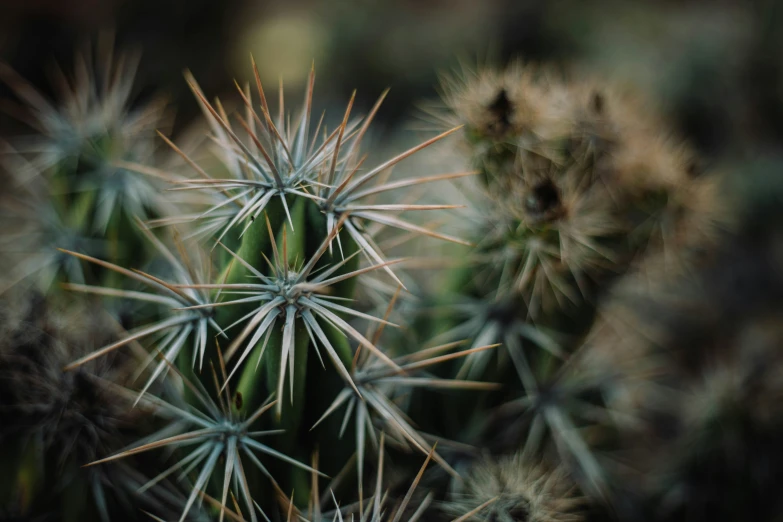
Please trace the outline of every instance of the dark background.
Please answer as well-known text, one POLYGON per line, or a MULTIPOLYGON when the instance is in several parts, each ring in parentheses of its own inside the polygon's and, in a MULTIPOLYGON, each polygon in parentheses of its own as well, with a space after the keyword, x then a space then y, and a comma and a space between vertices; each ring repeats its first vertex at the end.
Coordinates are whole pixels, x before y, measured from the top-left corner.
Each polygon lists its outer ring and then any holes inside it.
MULTIPOLYGON (((183 128, 198 112, 181 74, 189 68, 209 96, 230 94, 234 78, 249 80, 249 53, 253 51, 265 81, 273 86, 282 73, 289 92, 300 90, 312 60, 317 64, 316 105, 343 105, 354 88, 358 89, 358 108, 367 108, 387 85, 393 89, 378 119, 388 132, 410 122, 416 103, 436 96, 437 73, 455 66, 459 60, 501 63, 511 57, 579 66, 591 72, 635 82, 659 98, 676 129, 692 141, 709 161, 732 162, 779 157, 783 136, 783 1, 738 1, 509 0, 283 0, 0 0, 0 58, 45 92, 51 92, 48 76, 55 61, 68 71, 76 50, 95 40, 100 31, 113 31, 118 48, 143 50, 137 85, 141 99, 154 92, 167 92, 178 109, 175 130, 183 128)), ((14 134, 22 128, 6 114, 0 115, 0 134, 14 134)), ((0 85, 0 99, 11 98, 10 90, 0 85)))

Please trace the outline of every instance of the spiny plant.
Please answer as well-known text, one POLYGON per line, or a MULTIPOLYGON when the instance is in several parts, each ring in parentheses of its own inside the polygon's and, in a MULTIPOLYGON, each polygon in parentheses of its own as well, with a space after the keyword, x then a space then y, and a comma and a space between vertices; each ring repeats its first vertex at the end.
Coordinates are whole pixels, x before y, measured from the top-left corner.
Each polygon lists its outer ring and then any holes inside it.
MULTIPOLYGON (((332 487, 336 483, 336 479, 330 483, 328 491, 318 492, 315 470, 313 474, 313 486, 311 490, 311 497, 306 511, 298 511, 291 502, 288 506, 288 520, 292 520, 292 515, 298 515, 300 519, 309 522, 321 521, 330 517, 333 521, 356 520, 355 514, 360 522, 399 522, 403 520, 410 522, 415 522, 423 517, 432 503, 433 496, 430 492, 423 498, 414 498, 425 471, 435 451, 434 445, 430 450, 424 462, 408 488, 403 498, 395 504, 387 515, 386 506, 390 496, 388 489, 384 491, 384 477, 385 445, 386 434, 382 430, 379 435, 378 454, 378 460, 376 470, 375 490, 371 499, 365 503, 362 499, 362 490, 359 491, 359 502, 341 507, 332 487), (325 509, 331 499, 335 509, 330 511, 325 509)), ((316 462, 318 457, 316 452, 313 457, 316 462)))
MULTIPOLYGON (((408 388, 483 390, 497 388, 497 384, 491 383, 439 378, 432 375, 414 376, 427 367, 495 348, 497 345, 484 346, 447 354, 461 343, 451 343, 393 358, 396 368, 390 368, 381 361, 369 357, 367 351, 357 350, 352 364, 351 385, 344 388, 313 427, 317 426, 340 408, 346 406, 339 434, 341 439, 353 415, 356 441, 356 461, 360 503, 363 498, 362 482, 367 438, 378 448, 376 432, 379 426, 382 433, 388 433, 392 440, 399 446, 427 453, 452 476, 458 476, 457 472, 437 453, 424 436, 413 426, 405 413, 394 401, 394 395, 408 388)), ((376 345, 383 328, 379 328, 373 340, 376 345)))
POLYGON ((720 248, 694 278, 670 273, 660 276, 665 260, 650 258, 615 289, 586 343, 580 364, 583 374, 591 377, 615 415, 596 421, 596 426, 603 431, 604 449, 614 454, 616 465, 606 468, 625 516, 647 520, 686 521, 708 518, 730 520, 750 512, 761 519, 773 519, 779 512, 779 501, 766 496, 777 481, 776 464, 781 454, 772 441, 778 438, 782 424, 775 398, 780 396, 780 329, 775 318, 780 306, 780 277, 776 249, 780 241, 779 233, 769 226, 778 210, 756 208, 753 216, 745 220, 735 237, 720 248))
POLYGON ((19 110, 20 117, 38 132, 20 143, 19 153, 32 156, 30 168, 25 173, 27 178, 43 175, 57 179, 61 188, 73 197, 85 197, 92 202, 93 210, 91 226, 104 235, 117 205, 127 216, 145 216, 158 205, 157 190, 148 178, 124 168, 124 161, 149 161, 154 148, 154 129, 162 124, 163 99, 137 108, 133 106, 133 86, 138 57, 116 56, 110 39, 102 38, 94 57, 91 51, 75 57, 75 74, 69 78, 57 67, 55 83, 60 99, 54 104, 7 66, 0 68, 1 77, 27 106, 19 110))
MULTIPOLYGON (((259 417, 274 406, 274 402, 262 404, 259 408, 246 416, 237 416, 233 410, 236 400, 231 394, 222 355, 218 351, 222 386, 213 364, 211 368, 218 400, 213 399, 199 381, 192 382, 180 373, 177 374, 195 397, 198 405, 186 404, 178 407, 158 398, 145 395, 144 400, 150 403, 162 414, 170 419, 171 423, 158 432, 144 439, 144 443, 109 457, 94 461, 89 465, 99 465, 139 453, 168 446, 195 445, 195 449, 142 487, 142 491, 148 489, 178 470, 186 474, 198 468, 198 473, 179 520, 184 521, 193 505, 213 474, 219 475, 217 465, 220 458, 224 464, 222 470, 223 479, 220 506, 225 507, 229 489, 232 484, 244 501, 252 520, 256 521, 257 502, 253 500, 245 469, 250 461, 277 487, 271 474, 258 458, 256 453, 265 454, 310 471, 310 467, 291 458, 262 443, 257 439, 278 432, 274 430, 252 431, 251 427, 259 417)), ((264 518, 268 518, 261 507, 257 507, 264 518)), ((220 521, 225 517, 221 510, 220 521)))
POLYGON ((496 272, 495 278, 483 282, 485 295, 496 288, 523 297, 535 319, 548 311, 567 309, 595 296, 594 284, 619 271, 647 247, 667 247, 683 256, 688 245, 684 235, 698 236, 696 242, 712 231, 721 211, 712 176, 698 176, 694 155, 673 139, 641 101, 606 84, 563 77, 545 69, 514 63, 501 73, 493 70, 466 71, 443 80, 443 107, 428 110, 437 125, 461 123, 465 127, 463 145, 468 160, 482 172, 483 184, 491 202, 491 212, 482 218, 490 232, 481 236, 488 239, 477 249, 490 269, 475 270, 482 276, 496 272), (632 241, 623 241, 621 234, 630 234, 632 241))
MULTIPOLYGON (((165 507, 176 501, 168 489, 163 488, 152 497, 139 496, 136 491, 144 482, 143 474, 134 465, 114 465, 101 469, 87 469, 80 467, 103 453, 118 449, 149 423, 143 411, 131 411, 127 402, 106 389, 104 381, 124 382, 129 381, 132 358, 117 361, 105 358, 85 365, 75 372, 64 371, 63 367, 70 360, 104 338, 111 337, 110 323, 90 314, 93 303, 65 303, 20 290, 3 297, 2 307, 4 331, 0 357, 0 390, 4 398, 0 411, 0 442, 10 450, 3 455, 3 503, 14 507, 20 515, 39 516, 55 514, 63 520, 94 518, 107 521, 118 515, 118 509, 134 509, 141 505, 165 507)), ((141 518, 130 513, 130 519, 141 518)))
MULTIPOLYGON (((163 121, 156 107, 136 113, 131 97, 133 77, 122 63, 95 72, 81 59, 62 106, 55 107, 6 68, 1 74, 33 111, 47 140, 37 140, 38 155, 21 142, 7 147, 6 165, 31 194, 22 204, 41 216, 39 233, 24 238, 36 255, 12 280, 49 266, 64 270, 66 294, 51 292, 44 299, 95 299, 126 311, 119 334, 100 337, 91 325, 77 349, 47 353, 41 365, 5 364, 16 406, 62 411, 56 422, 35 427, 59 442, 73 433, 57 423, 72 420, 89 433, 64 452, 80 481, 131 488, 154 501, 143 506, 153 519, 414 521, 425 520, 582 521, 595 504, 599 513, 640 500, 653 520, 686 520, 679 491, 708 491, 698 483, 710 470, 693 446, 724 447, 713 427, 734 416, 744 397, 776 396, 777 364, 759 369, 777 333, 756 310, 743 315, 753 327, 728 328, 726 357, 711 367, 668 327, 687 308, 666 285, 707 264, 727 213, 716 176, 699 171, 695 156, 641 100, 602 82, 577 78, 517 62, 504 69, 465 70, 443 83, 443 103, 432 112, 438 135, 372 167, 362 149, 386 91, 363 118, 353 116, 355 92, 334 129, 313 117, 315 73, 311 68, 302 105, 290 114, 281 85, 274 98, 262 85, 254 62, 252 86, 237 84, 238 111, 208 98, 188 72, 185 77, 201 109, 209 133, 195 148, 158 132, 180 165, 160 164, 155 157, 151 131, 163 121), (677 457, 658 463, 633 449, 641 469, 653 469, 650 480, 621 473, 617 454, 661 426, 654 398, 674 381, 679 397, 665 416, 683 421, 674 437, 649 436, 677 457), (454 242, 456 266, 440 272, 446 288, 435 288, 403 271, 414 262, 386 254, 415 235, 454 242), (459 183, 475 213, 458 221, 467 242, 413 217, 460 206, 416 202, 417 191, 437 182, 459 183), (448 137, 465 160, 465 171, 403 176, 391 173, 404 159, 448 137), (648 324, 619 295, 634 300, 653 289, 651 310, 670 310, 662 324, 648 324), (78 399, 61 406, 55 399, 83 388, 92 391, 87 414, 78 399), (395 309, 400 294, 423 289, 411 305, 395 309), (113 423, 126 417, 138 420, 127 433, 113 423), (772 336, 746 349, 760 328, 772 336), (647 325, 648 340, 630 333, 647 325), (28 388, 44 397, 24 401, 28 388), (93 412, 107 425, 99 431, 93 412), (124 478, 107 477, 116 468, 124 478)), ((93 485, 92 496, 100 517, 113 517, 119 503, 93 485)), ((21 491, 33 464, 19 461, 6 491, 21 491)), ((757 401, 750 424, 764 427, 775 402, 757 401)), ((23 342, 7 361, 32 358, 23 342)), ((693 329, 726 321, 724 315, 712 314, 693 329)), ((29 451, 52 464, 52 448, 29 451)), ((63 519, 87 518, 83 510, 67 509, 63 519)), ((111 65, 114 56, 104 51, 97 62, 111 65)), ((40 287, 52 287, 49 268, 40 287)), ((23 516, 36 513, 23 501, 23 516)), ((57 344, 67 337, 53 330, 57 344)))
MULTIPOLYGON (((77 369, 120 348, 142 342, 150 349, 145 366, 158 359, 136 399, 137 405, 157 401, 146 393, 156 380, 181 378, 190 383, 182 393, 188 407, 176 407, 182 418, 173 420, 159 433, 138 446, 97 462, 111 461, 165 445, 199 444, 159 477, 179 471, 181 479, 193 474, 194 482, 181 515, 183 520, 198 497, 216 487, 217 505, 224 514, 230 488, 237 492, 253 520, 256 506, 269 510, 287 487, 295 484, 298 498, 307 498, 306 464, 299 465, 300 472, 275 465, 260 471, 273 483, 276 494, 263 496, 263 488, 244 475, 237 455, 255 449, 294 462, 306 459, 311 448, 327 439, 335 443, 323 471, 339 470, 355 448, 351 441, 340 442, 331 418, 310 432, 335 395, 357 409, 356 446, 359 482, 361 487, 365 436, 375 439, 380 426, 412 447, 427 452, 433 444, 414 429, 401 407, 375 389, 382 386, 386 393, 414 385, 482 387, 486 384, 405 377, 416 369, 485 349, 420 360, 415 355, 392 358, 350 324, 358 319, 386 325, 390 322, 370 315, 352 305, 357 276, 378 271, 402 287, 402 280, 391 267, 405 259, 387 260, 374 237, 383 227, 465 243, 397 216, 402 212, 449 209, 455 205, 391 204, 374 200, 395 190, 471 175, 472 171, 392 180, 387 172, 401 160, 457 131, 451 129, 373 168, 364 169, 359 147, 386 93, 363 119, 351 120, 353 96, 339 126, 329 133, 320 121, 312 131, 311 113, 315 75, 311 70, 301 115, 294 120, 286 113, 282 88, 279 94, 279 112, 274 120, 254 63, 258 106, 251 99, 250 88, 237 88, 245 109, 233 115, 243 131, 236 130, 219 100, 211 105, 190 75, 188 80, 210 126, 210 137, 218 146, 222 170, 210 173, 171 141, 166 139, 197 176, 190 179, 130 162, 127 168, 173 181, 175 191, 198 192, 208 197, 193 199, 203 205, 153 222, 157 225, 174 225, 184 230, 171 241, 157 236, 141 223, 136 225, 160 260, 153 274, 71 250, 64 252, 130 280, 125 288, 67 283, 68 290, 145 303, 155 309, 147 323, 137 315, 133 330, 120 339, 69 363, 67 369, 77 369), (268 396, 276 395, 274 419, 259 419, 268 396), (222 381, 212 392, 207 364, 221 367, 222 381), (222 488, 211 478, 221 458, 225 465, 222 488), (252 438, 255 433, 271 435, 268 447, 252 438), (337 372, 324 373, 324 351, 337 372), (183 420, 196 424, 193 433, 180 426, 183 420), (199 415, 191 410, 196 403, 208 410, 199 415), (224 357, 213 337, 226 348, 224 357)), ((434 459, 448 468, 446 461, 436 453, 434 459)))
POLYGON ((533 521, 550 522, 579 522, 586 519, 581 510, 585 500, 575 495, 576 486, 562 469, 549 470, 542 464, 534 463, 529 455, 522 452, 496 459, 488 457, 471 468, 463 482, 457 485, 441 508, 444 512, 458 516, 457 521, 484 520, 494 520, 506 522, 533 521))
MULTIPOLYGON (((83 233, 85 213, 73 208, 67 212, 52 195, 48 186, 37 186, 28 184, 18 186, 12 193, 4 198, 1 219, 6 231, 0 239, 3 256, 3 275, 0 290, 0 294, 23 282, 43 293, 52 290, 55 282, 64 278, 79 283, 84 283, 87 278, 80 263, 75 259, 58 251, 58 247, 82 251, 97 256, 104 256, 107 249, 107 241, 83 233)), ((19 156, 13 156, 13 161, 6 159, 6 165, 19 166, 26 161, 19 156)), ((12 167, 11 172, 17 172, 12 167)))
MULTIPOLYGON (((461 252, 466 262, 452 271, 445 290, 435 288, 426 317, 434 313, 436 321, 419 320, 428 334, 443 342, 456 338, 469 338, 475 347, 500 341, 504 349, 472 356, 448 375, 506 383, 503 394, 463 397, 461 405, 471 404, 475 417, 464 434, 499 451, 510 451, 524 443, 544 454, 553 447, 585 493, 609 502, 603 461, 591 440, 593 419, 616 415, 606 407, 593 383, 574 370, 571 360, 593 321, 596 306, 615 278, 653 254, 666 261, 665 270, 688 272, 716 242, 729 212, 720 195, 719 177, 699 171, 694 153, 668 133, 665 125, 641 98, 611 85, 517 62, 503 70, 466 68, 443 79, 441 103, 427 109, 428 119, 437 128, 463 124, 461 154, 482 175, 465 189, 478 212, 466 237, 475 237, 475 246, 461 252)), ((442 412, 455 407, 443 403, 442 412)))
POLYGON ((28 220, 28 208, 39 214, 29 222, 40 224, 39 234, 62 235, 62 241, 56 245, 49 241, 38 241, 21 248, 16 233, 8 237, 8 254, 21 266, 4 286, 8 286, 34 275, 33 283, 45 286, 56 274, 60 280, 74 277, 76 270, 72 262, 64 262, 54 247, 74 248, 78 245, 103 259, 136 264, 147 260, 133 225, 134 216, 145 218, 166 214, 166 204, 160 196, 161 180, 128 168, 130 164, 153 162, 155 153, 154 129, 166 125, 165 100, 161 97, 151 100, 139 100, 134 91, 134 80, 140 57, 116 53, 110 36, 102 36, 95 51, 88 49, 74 58, 74 74, 68 75, 55 66, 53 87, 59 98, 51 100, 6 65, 0 63, 0 80, 7 84, 22 104, 8 104, 12 114, 36 132, 2 144, 0 158, 10 175, 10 202, 14 202, 20 212, 7 215, 8 220, 28 220), (52 269, 64 263, 67 275, 52 269))
POLYGON ((529 311, 535 315, 542 309, 564 308, 590 295, 590 278, 612 269, 618 256, 605 242, 622 229, 613 215, 611 201, 602 190, 584 190, 580 186, 584 181, 583 173, 576 170, 567 170, 556 185, 547 181, 539 183, 532 189, 516 193, 492 207, 492 214, 484 220, 490 228, 477 248, 489 269, 482 275, 505 294, 525 296, 529 311))
MULTIPOLYGON (((176 244, 182 259, 178 259, 165 244, 139 222, 139 228, 152 244, 157 252, 169 265, 174 280, 167 283, 160 278, 138 270, 129 270, 108 262, 80 253, 59 249, 64 253, 79 259, 93 263, 145 285, 151 291, 127 290, 72 283, 65 284, 64 288, 74 291, 133 300, 143 303, 153 303, 166 308, 168 313, 155 315, 150 324, 140 325, 127 335, 68 364, 65 369, 76 368, 129 344, 153 338, 158 338, 155 349, 165 355, 156 366, 139 396, 143 395, 153 382, 168 371, 168 365, 176 359, 188 341, 192 340, 193 365, 202 368, 207 345, 211 340, 209 333, 226 335, 213 318, 212 301, 207 291, 192 286, 205 284, 208 279, 210 265, 207 259, 193 259, 181 243, 176 244)), ((152 352, 147 358, 145 366, 156 360, 156 352, 152 352)))

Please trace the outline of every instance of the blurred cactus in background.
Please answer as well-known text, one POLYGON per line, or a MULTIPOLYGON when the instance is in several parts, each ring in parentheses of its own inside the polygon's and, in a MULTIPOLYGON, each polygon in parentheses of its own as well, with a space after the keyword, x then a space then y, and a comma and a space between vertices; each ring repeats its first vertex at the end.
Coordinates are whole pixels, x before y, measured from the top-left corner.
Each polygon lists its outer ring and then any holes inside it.
MULTIPOLYGON (((591 417, 610 415, 591 384, 572 372, 570 360, 580 351, 580 341, 592 324, 596 306, 616 278, 652 255, 665 261, 664 271, 687 272, 714 244, 730 218, 720 199, 718 176, 697 172, 694 156, 666 130, 655 111, 637 97, 614 86, 515 62, 506 71, 464 69, 443 81, 444 105, 427 110, 434 123, 465 124, 463 149, 468 160, 481 171, 480 182, 467 190, 483 194, 485 211, 478 213, 475 248, 466 254, 467 264, 456 269, 448 292, 435 288, 431 301, 442 321, 436 334, 444 340, 467 337, 477 346, 496 342, 505 345, 493 362, 490 353, 474 354, 456 374, 506 383, 503 394, 482 399, 471 424, 486 424, 482 431, 471 428, 477 441, 506 452, 524 443, 545 453, 555 448, 586 493, 607 499, 608 483, 598 455, 589 447, 591 417)), ((459 406, 449 404, 441 409, 446 412, 459 406)))
POLYGON ((528 462, 529 457, 521 452, 495 461, 490 458, 478 464, 469 474, 459 489, 452 494, 453 500, 444 506, 445 510, 459 517, 469 513, 482 519, 515 521, 520 520, 562 521, 579 522, 585 519, 578 509, 582 500, 573 496, 576 487, 570 482, 568 476, 561 470, 550 471, 528 462))
POLYGON ((663 272, 661 260, 651 257, 613 290, 587 340, 585 355, 577 363, 583 373, 599 386, 609 408, 616 414, 597 423, 607 439, 601 445, 614 464, 609 469, 619 497, 635 501, 622 506, 624 516, 642 520, 693 520, 706 516, 719 519, 740 519, 750 513, 762 520, 775 520, 780 511, 779 501, 766 493, 776 488, 779 451, 773 440, 779 440, 780 416, 775 405, 780 383, 778 355, 780 294, 779 234, 775 225, 779 211, 779 191, 766 168, 746 171, 744 183, 752 192, 737 231, 701 265, 698 274, 692 277, 663 272))
POLYGON ((178 502, 175 494, 164 487, 152 497, 138 495, 137 490, 146 482, 142 470, 147 466, 139 463, 86 468, 81 467, 108 452, 121 448, 153 424, 150 411, 130 408, 132 402, 106 388, 106 382, 121 384, 129 382, 134 368, 134 358, 108 358, 92 361, 73 372, 62 369, 69 361, 88 350, 91 344, 116 337, 116 329, 96 302, 72 303, 34 293, 17 292, 3 297, 3 343, 1 353, 0 389, 4 398, 0 414, 4 447, 2 483, 4 516, 39 516, 64 520, 96 519, 110 520, 122 510, 129 510, 128 518, 138 519, 139 508, 157 506, 164 510, 178 502))
POLYGON ((160 215, 164 211, 160 180, 129 169, 127 165, 153 162, 155 130, 164 124, 164 100, 160 99, 141 106, 133 98, 134 77, 139 58, 115 54, 112 40, 104 35, 95 50, 77 56, 74 74, 67 74, 57 67, 55 81, 59 100, 50 101, 7 66, 0 66, 0 77, 24 105, 13 105, 13 114, 37 132, 3 144, 3 160, 10 175, 9 190, 5 195, 9 208, 3 217, 8 220, 3 239, 10 268, 4 275, 3 289, 35 276, 42 291, 47 291, 53 280, 62 279, 61 269, 73 282, 85 282, 78 264, 57 252, 56 248, 78 249, 105 259, 135 264, 146 260, 141 237, 135 232, 134 219, 160 215))
POLYGON ((117 52, 105 36, 92 51, 77 56, 71 74, 57 70, 53 100, 4 64, 0 76, 16 100, 11 113, 36 133, 2 140, 1 160, 8 175, 2 210, 0 401, 0 517, 49 520, 448 521, 632 521, 776 520, 780 427, 780 256, 776 189, 765 173, 739 177, 712 167, 678 134, 651 94, 613 79, 524 62, 459 68, 441 77, 440 99, 424 108, 430 135, 397 153, 371 135, 388 90, 361 116, 356 90, 340 114, 318 113, 314 65, 305 76, 302 104, 292 103, 281 80, 272 91, 255 60, 231 97, 213 98, 190 71, 184 75, 202 121, 173 133, 165 102, 138 93, 135 59, 117 52))

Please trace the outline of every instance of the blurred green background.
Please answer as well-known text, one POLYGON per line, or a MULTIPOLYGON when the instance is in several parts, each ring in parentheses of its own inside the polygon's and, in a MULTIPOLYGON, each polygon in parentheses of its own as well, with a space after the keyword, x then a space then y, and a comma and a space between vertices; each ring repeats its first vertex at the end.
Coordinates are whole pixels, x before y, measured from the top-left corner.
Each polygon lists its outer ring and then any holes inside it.
MULTIPOLYGON (((675 128, 696 145, 708 161, 727 162, 780 156, 783 142, 783 5, 779 0, 733 1, 659 0, 655 1, 507 0, 222 0, 1 0, 0 5, 0 58, 45 92, 51 92, 49 78, 55 62, 69 71, 75 50, 89 42, 101 31, 114 31, 119 49, 139 49, 143 52, 137 85, 142 96, 161 91, 170 95, 177 108, 175 130, 184 128, 198 112, 182 78, 183 69, 190 69, 210 96, 233 92, 232 78, 248 80, 250 51, 257 57, 263 80, 274 85, 281 74, 290 93, 299 90, 314 59, 317 71, 316 103, 322 108, 343 105, 354 88, 358 89, 358 107, 366 110, 385 87, 392 87, 377 128, 392 133, 412 121, 416 103, 436 96, 437 73, 455 66, 460 59, 470 63, 502 62, 512 57, 579 67, 599 74, 639 84, 661 101, 675 128)), ((4 113, 0 117, 0 133, 8 135, 19 131, 19 123, 4 113)), ((7 88, 0 85, 0 100, 11 97, 7 88)))

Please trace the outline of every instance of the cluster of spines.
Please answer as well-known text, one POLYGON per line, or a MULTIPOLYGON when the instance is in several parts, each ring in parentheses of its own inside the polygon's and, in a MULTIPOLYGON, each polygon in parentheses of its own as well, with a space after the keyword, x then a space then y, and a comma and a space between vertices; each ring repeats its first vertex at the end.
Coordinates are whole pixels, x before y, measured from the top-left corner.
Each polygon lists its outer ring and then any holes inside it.
POLYGON ((443 79, 444 106, 429 110, 431 120, 440 125, 464 124, 463 153, 482 174, 483 185, 473 189, 488 194, 488 213, 482 217, 487 229, 481 252, 483 271, 496 271, 495 279, 484 282, 478 291, 486 295, 498 289, 523 298, 533 318, 570 308, 596 296, 595 281, 604 281, 650 250, 666 250, 680 265, 690 259, 690 251, 713 237, 724 212, 713 176, 701 176, 694 155, 665 129, 650 104, 622 89, 588 80, 570 78, 549 70, 516 62, 502 71, 490 70, 464 71, 443 79))
POLYGON ((465 481, 450 496, 449 501, 443 503, 441 509, 450 514, 459 515, 458 520, 495 520, 507 522, 528 521, 555 522, 580 522, 585 520, 582 510, 583 499, 578 497, 576 487, 563 469, 549 469, 545 464, 537 463, 528 455, 521 451, 512 455, 498 458, 486 456, 469 470, 465 481))
POLYGON ((102 37, 96 49, 75 56, 74 74, 68 76, 56 66, 54 86, 59 98, 50 100, 5 64, 0 64, 0 80, 9 86, 23 106, 9 103, 13 115, 32 128, 36 133, 0 143, 0 160, 8 176, 9 189, 4 195, 2 249, 5 263, 0 292, 22 282, 36 284, 41 291, 51 291, 52 283, 66 279, 75 282, 93 281, 114 286, 115 281, 100 274, 85 273, 77 263, 60 253, 57 248, 79 249, 96 256, 127 264, 139 264, 149 261, 143 238, 136 233, 134 218, 153 218, 166 212, 160 179, 134 171, 129 165, 156 161, 155 129, 167 126, 166 101, 162 98, 142 103, 136 98, 134 86, 138 57, 115 53, 111 39, 102 37))

